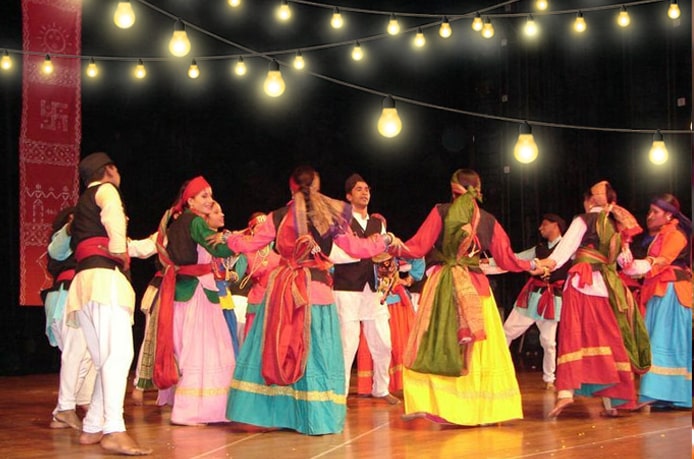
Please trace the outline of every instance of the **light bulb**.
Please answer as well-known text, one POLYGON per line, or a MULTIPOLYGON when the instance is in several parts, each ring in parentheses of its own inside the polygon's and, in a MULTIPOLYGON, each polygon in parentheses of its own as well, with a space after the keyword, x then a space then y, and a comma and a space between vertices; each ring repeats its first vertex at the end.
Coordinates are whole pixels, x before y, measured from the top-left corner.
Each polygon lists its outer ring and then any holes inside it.
POLYGON ((677 0, 671 0, 668 10, 668 17, 674 20, 680 17, 680 9, 678 5, 677 0))
POLYGON ((527 122, 520 125, 518 139, 514 147, 514 156, 517 161, 521 163, 526 164, 533 162, 538 157, 538 148, 533 137, 531 128, 527 122))
POLYGON ((395 103, 391 96, 388 96, 384 99, 382 112, 377 124, 378 131, 382 136, 390 138, 397 136, 400 132, 402 128, 402 123, 395 107, 395 103))
POLYGON ((47 75, 49 75, 53 73, 54 68, 53 64, 49 55, 47 54, 41 68, 43 73, 47 75))
POLYGON ((239 57, 234 67, 234 73, 238 76, 242 76, 246 75, 247 71, 247 67, 243 59, 243 57, 239 57))
POLYGON ((274 60, 270 62, 268 74, 264 82, 264 90, 267 95, 271 97, 277 97, 281 96, 284 92, 286 87, 280 71, 278 62, 274 60))
POLYGON ((240 6, 241 2, 241 0, 228 0, 229 7, 230 6, 234 8, 240 6))
POLYGON ((479 32, 483 29, 484 24, 482 19, 480 13, 476 13, 471 26, 474 31, 479 32))
POLYGON ((582 12, 579 11, 574 22, 574 30, 579 33, 583 33, 587 28, 587 23, 586 23, 584 18, 582 12))
POLYGON ((484 38, 489 39, 493 37, 494 35, 494 29, 490 19, 489 20, 489 17, 485 18, 483 27, 481 33, 484 38))
POLYGON ((293 63, 294 68, 298 70, 301 70, 305 68, 305 61, 302 55, 301 51, 297 51, 293 63))
POLYGON ((119 2, 115 11, 114 16, 114 22, 116 26, 120 28, 125 29, 132 27, 135 21, 135 15, 129 0, 124 0, 119 2))
POLYGON ((358 61, 362 60, 364 57, 364 53, 359 43, 360 42, 356 42, 351 55, 353 60, 358 61))
POLYGON ((449 22, 447 18, 445 16, 444 18, 439 29, 439 35, 443 38, 449 38, 452 34, 452 30, 449 22))
POLYGON ((541 11, 545 11, 548 7, 548 1, 546 0, 538 0, 535 2, 535 6, 537 10, 541 11))
POLYGON ((422 48, 426 43, 426 39, 423 33, 421 28, 418 28, 417 32, 413 40, 413 45, 418 48, 422 48))
POLYGON ((391 14, 387 29, 388 34, 393 35, 397 35, 400 31, 400 26, 398 21, 395 15, 391 14))
POLYGON ((288 4, 287 0, 283 0, 281 4, 278 8, 276 14, 278 19, 282 21, 288 21, 291 17, 291 11, 288 4))
POLYGON ((136 66, 134 71, 134 75, 137 79, 141 79, 145 78, 147 72, 146 71, 143 61, 140 59, 138 59, 138 62, 136 66))
POLYGON ((177 57, 181 57, 185 56, 190 52, 191 46, 190 40, 188 39, 183 22, 179 18, 174 25, 174 30, 169 45, 169 50, 171 54, 177 57))
POLYGON ((86 71, 87 76, 91 78, 95 78, 98 74, 98 68, 93 58, 90 58, 86 71))
POLYGON ((619 13, 617 18, 617 22, 620 27, 627 27, 630 23, 630 17, 625 6, 622 6, 619 13))
POLYGON ((344 21, 338 8, 335 8, 330 22, 332 27, 335 29, 339 29, 343 27, 344 23, 344 21))
POLYGON ((662 133, 658 130, 654 135, 652 145, 649 152, 649 159, 653 164, 657 165, 661 165, 665 163, 668 159, 668 152, 663 139, 662 133))
POLYGON ((529 37, 533 37, 537 35, 538 33, 538 29, 537 25, 532 16, 533 15, 529 15, 526 21, 526 23, 524 27, 524 31, 525 35, 529 37))
POLYGON ((12 60, 7 51, 6 49, 3 53, 2 57, 0 60, 0 67, 4 70, 9 70, 12 66, 12 60))
POLYGON ((200 75, 200 70, 195 59, 192 59, 192 61, 188 69, 188 73, 189 78, 193 79, 197 79, 200 75))

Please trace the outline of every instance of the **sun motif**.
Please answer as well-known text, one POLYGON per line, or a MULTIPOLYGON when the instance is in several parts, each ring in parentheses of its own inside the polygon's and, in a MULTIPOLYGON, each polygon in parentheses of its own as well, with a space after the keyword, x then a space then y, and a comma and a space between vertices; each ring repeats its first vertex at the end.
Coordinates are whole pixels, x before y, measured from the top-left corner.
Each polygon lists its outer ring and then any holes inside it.
POLYGON ((68 32, 64 28, 53 23, 42 26, 40 32, 40 39, 46 52, 53 53, 59 53, 64 51, 66 49, 68 32))

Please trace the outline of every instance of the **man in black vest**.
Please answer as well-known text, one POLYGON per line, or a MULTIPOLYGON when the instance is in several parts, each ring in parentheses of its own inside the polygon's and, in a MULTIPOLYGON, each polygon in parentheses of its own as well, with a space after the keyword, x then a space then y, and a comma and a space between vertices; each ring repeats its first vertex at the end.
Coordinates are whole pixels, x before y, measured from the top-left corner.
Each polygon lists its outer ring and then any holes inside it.
MULTIPOLYGON (((400 400, 389 393, 389 370, 391 359, 391 340, 387 305, 381 305, 378 297, 374 264, 370 258, 361 260, 349 259, 343 254, 337 254, 338 249, 335 245, 330 258, 336 261, 334 275, 334 294, 340 321, 345 367, 345 394, 349 394, 349 385, 352 365, 358 348, 361 323, 373 362, 373 379, 372 396, 383 399, 390 404, 397 404, 400 400), (350 261, 343 264, 339 261, 350 261)), ((346 199, 352 204, 353 215, 350 225, 356 235, 365 238, 378 233, 386 233, 385 224, 381 219, 369 217, 367 209, 370 199, 370 187, 360 175, 354 173, 345 182, 346 199)))

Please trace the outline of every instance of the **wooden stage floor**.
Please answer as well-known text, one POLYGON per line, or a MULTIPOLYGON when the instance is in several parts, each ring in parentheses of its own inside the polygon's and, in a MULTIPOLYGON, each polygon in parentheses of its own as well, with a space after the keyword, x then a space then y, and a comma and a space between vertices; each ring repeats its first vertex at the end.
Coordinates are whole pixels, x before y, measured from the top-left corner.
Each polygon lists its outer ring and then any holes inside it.
MULTIPOLYGON (((649 413, 625 413, 620 418, 604 418, 599 415, 601 404, 599 400, 580 398, 556 420, 546 420, 544 416, 554 404, 554 392, 545 391, 541 383, 541 373, 518 373, 522 393, 525 419, 484 427, 443 427, 422 419, 405 422, 401 420, 402 405, 390 406, 379 400, 354 396, 349 397, 346 427, 342 434, 311 437, 288 431, 265 432, 241 429, 238 425, 223 424, 200 427, 171 426, 169 422, 169 409, 155 406, 155 392, 145 393, 145 406, 135 406, 127 399, 125 409, 127 429, 140 444, 154 449, 153 458, 267 458, 276 459, 335 458, 363 459, 380 458, 432 459, 437 458, 609 458, 688 458, 692 450, 692 419, 690 411, 653 411, 649 413)), ((83 446, 78 444, 78 431, 49 429, 50 414, 57 397, 57 374, 16 377, 0 377, 0 457, 7 458, 95 458, 110 456, 97 445, 83 446)))

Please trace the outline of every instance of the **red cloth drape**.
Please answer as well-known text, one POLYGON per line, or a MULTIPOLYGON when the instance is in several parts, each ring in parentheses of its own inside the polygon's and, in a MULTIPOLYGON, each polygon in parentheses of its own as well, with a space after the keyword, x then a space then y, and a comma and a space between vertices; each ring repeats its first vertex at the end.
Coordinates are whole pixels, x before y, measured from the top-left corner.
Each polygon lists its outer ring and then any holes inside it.
POLYGON ((81 0, 47 2, 43 0, 22 0, 23 42, 23 83, 21 128, 19 141, 20 207, 20 292, 19 303, 23 305, 41 305, 40 291, 49 280, 45 270, 44 254, 50 235, 52 222, 60 210, 76 202, 79 189, 77 170, 81 138, 81 63, 79 59, 57 57, 56 54, 81 55, 81 0), (40 70, 46 54, 50 54, 55 69, 51 75, 44 75, 40 70))

